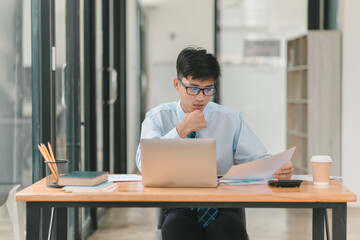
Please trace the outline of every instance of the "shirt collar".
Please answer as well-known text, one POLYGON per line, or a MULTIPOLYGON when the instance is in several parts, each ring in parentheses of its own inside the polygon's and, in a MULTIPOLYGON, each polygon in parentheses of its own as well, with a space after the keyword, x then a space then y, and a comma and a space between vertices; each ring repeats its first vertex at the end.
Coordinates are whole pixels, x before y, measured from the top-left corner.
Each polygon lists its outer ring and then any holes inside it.
POLYGON ((211 107, 210 104, 211 106, 211 102, 209 102, 205 107, 203 111, 204 115, 206 121, 208 121, 209 115, 210 115, 210 111, 209 111, 211 107))
POLYGON ((185 113, 182 108, 181 105, 181 100, 179 100, 177 104, 177 116, 179 123, 184 120, 185 114, 185 113))

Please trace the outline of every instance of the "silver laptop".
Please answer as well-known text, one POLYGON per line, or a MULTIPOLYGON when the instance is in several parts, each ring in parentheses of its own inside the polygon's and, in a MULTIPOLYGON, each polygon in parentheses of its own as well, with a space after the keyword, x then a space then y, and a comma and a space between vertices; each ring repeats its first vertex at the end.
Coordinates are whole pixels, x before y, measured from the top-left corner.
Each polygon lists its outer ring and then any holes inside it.
POLYGON ((141 155, 142 181, 145 187, 217 187, 216 143, 215 139, 140 139, 141 155))

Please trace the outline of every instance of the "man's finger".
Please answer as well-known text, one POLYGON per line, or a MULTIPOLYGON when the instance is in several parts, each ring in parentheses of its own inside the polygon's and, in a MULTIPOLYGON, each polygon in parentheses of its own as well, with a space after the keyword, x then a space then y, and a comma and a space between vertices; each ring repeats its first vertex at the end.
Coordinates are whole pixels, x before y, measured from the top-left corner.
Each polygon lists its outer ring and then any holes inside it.
POLYGON ((291 162, 288 163, 281 167, 283 168, 280 169, 284 169, 293 168, 293 166, 291 162))
POLYGON ((289 174, 293 172, 293 169, 291 168, 286 168, 288 169, 284 169, 278 170, 274 173, 276 174, 289 174))
POLYGON ((292 174, 274 174, 273 177, 274 178, 281 180, 287 180, 291 179, 292 174))
POLYGON ((282 173, 292 173, 293 171, 294 170, 290 168, 288 169, 284 169, 283 168, 282 173))

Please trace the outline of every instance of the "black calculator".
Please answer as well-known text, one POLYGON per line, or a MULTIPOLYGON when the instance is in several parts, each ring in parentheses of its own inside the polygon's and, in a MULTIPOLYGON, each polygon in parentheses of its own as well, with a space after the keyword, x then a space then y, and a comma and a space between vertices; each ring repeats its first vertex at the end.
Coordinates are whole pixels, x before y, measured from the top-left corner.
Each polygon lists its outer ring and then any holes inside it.
POLYGON ((268 184, 275 187, 299 187, 301 184, 302 180, 279 180, 275 179, 274 180, 270 180, 269 179, 268 184))

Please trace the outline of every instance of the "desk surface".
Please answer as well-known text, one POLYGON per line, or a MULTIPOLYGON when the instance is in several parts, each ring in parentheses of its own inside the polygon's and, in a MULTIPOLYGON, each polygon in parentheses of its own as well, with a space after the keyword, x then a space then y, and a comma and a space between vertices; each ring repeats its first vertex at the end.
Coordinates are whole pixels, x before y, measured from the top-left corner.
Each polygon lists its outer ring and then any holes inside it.
POLYGON ((59 188, 47 188, 44 178, 16 194, 16 201, 39 202, 295 202, 341 202, 352 202, 356 201, 356 195, 351 192, 336 180, 331 180, 328 188, 315 188, 312 182, 303 182, 299 188, 278 188, 269 186, 265 184, 249 185, 231 185, 221 184, 216 188, 144 188, 141 182, 118 182, 119 187, 112 193, 93 193, 89 194, 83 193, 66 193, 59 188))

